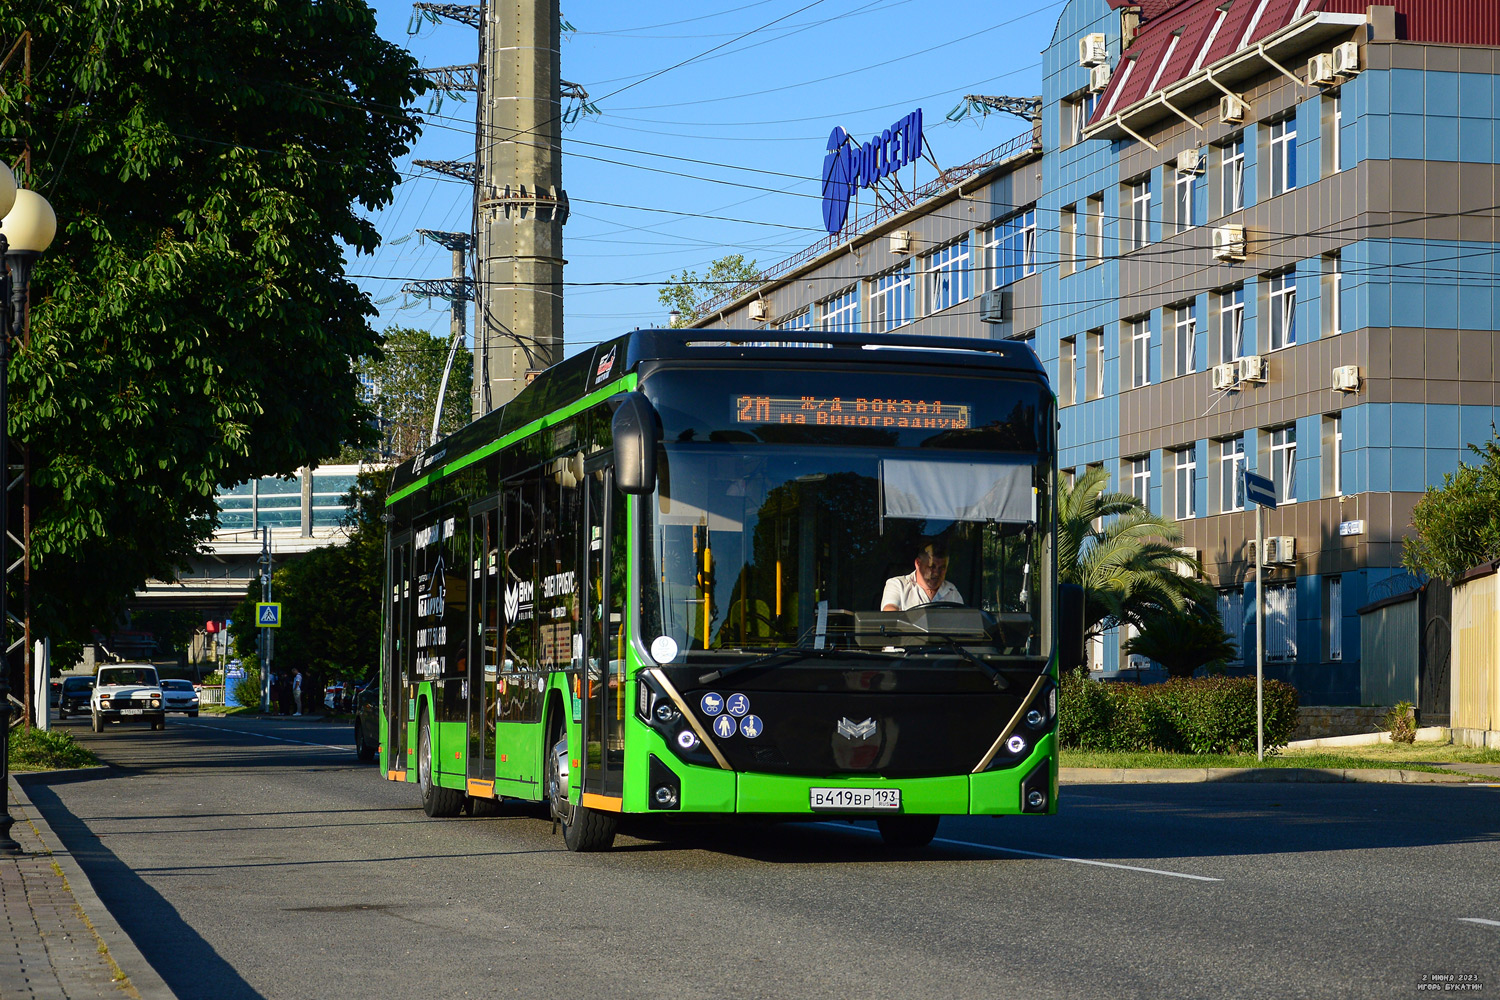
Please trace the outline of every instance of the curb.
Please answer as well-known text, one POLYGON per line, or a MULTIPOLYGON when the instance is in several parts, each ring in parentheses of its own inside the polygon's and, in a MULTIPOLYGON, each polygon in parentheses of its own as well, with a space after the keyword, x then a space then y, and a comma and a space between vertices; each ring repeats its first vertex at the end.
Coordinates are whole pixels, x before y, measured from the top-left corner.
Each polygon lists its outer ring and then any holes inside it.
POLYGON ((1264 783, 1445 783, 1454 784, 1487 783, 1484 777, 1448 772, 1442 773, 1396 769, 1244 768, 1149 768, 1127 769, 1060 767, 1059 782, 1065 784, 1205 783, 1211 782, 1264 783))
POLYGON ((52 830, 41 812, 29 798, 22 784, 11 774, 9 782, 10 790, 27 815, 25 821, 32 824, 43 844, 51 853, 51 858, 62 870, 75 900, 98 936, 107 948, 110 956, 143 1000, 177 1000, 176 995, 156 972, 98 897, 90 881, 78 863, 52 830))

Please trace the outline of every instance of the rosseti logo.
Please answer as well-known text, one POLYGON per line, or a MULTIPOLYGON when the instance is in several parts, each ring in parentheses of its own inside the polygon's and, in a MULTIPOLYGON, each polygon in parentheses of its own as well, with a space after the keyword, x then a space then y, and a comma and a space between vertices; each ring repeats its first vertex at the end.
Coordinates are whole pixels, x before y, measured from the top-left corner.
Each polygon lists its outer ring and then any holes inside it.
POLYGON ((856 144, 841 126, 833 129, 828 140, 822 175, 822 208, 825 227, 830 233, 839 233, 847 222, 850 199, 856 187, 873 187, 878 181, 920 158, 922 151, 922 110, 919 108, 864 144, 856 144))

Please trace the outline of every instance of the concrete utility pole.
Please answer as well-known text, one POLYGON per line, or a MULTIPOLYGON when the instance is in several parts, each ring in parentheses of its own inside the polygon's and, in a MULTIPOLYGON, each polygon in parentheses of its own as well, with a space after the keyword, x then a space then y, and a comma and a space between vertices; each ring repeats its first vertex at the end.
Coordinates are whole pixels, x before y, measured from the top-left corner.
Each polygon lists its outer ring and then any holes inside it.
MULTIPOLYGON (((449 296, 451 304, 450 345, 434 408, 434 413, 429 445, 437 443, 450 372, 459 346, 464 343, 466 335, 465 304, 473 295, 461 296, 449 296)), ((449 249, 453 256, 453 285, 455 290, 472 291, 466 279, 466 253, 473 248, 473 239, 470 234, 427 230, 417 230, 420 236, 438 243, 449 249)))
POLYGON ((562 188, 561 149, 560 13, 558 0, 535 0, 509 4, 484 3, 480 33, 480 121, 476 136, 476 160, 479 172, 476 203, 478 309, 474 373, 474 413, 477 417, 510 400, 525 387, 527 371, 544 369, 561 357, 563 337, 562 286, 562 227, 568 215, 568 199, 562 188))

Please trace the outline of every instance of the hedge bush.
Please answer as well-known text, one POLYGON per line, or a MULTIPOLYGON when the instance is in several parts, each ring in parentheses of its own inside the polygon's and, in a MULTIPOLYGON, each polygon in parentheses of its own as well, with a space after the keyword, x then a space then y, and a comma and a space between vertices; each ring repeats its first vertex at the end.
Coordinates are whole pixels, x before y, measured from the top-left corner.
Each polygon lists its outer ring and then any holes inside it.
POLYGON ((44 731, 36 728, 15 727, 10 732, 8 762, 10 769, 18 771, 46 770, 83 767, 96 765, 100 762, 92 752, 76 743, 71 733, 64 730, 44 731))
MULTIPOLYGON (((1059 695, 1059 741, 1064 747, 1106 752, 1245 753, 1255 751, 1256 702, 1254 678, 1216 677, 1172 680, 1154 685, 1095 682, 1082 669, 1064 676, 1059 695)), ((1295 689, 1282 682, 1265 680, 1265 747, 1269 750, 1286 746, 1296 725, 1298 701, 1295 689)))

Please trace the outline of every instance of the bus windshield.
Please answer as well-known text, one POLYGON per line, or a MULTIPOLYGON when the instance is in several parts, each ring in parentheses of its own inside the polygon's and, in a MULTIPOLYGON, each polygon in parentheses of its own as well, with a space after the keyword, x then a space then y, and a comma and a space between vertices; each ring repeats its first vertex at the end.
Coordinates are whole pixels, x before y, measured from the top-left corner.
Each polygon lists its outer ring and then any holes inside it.
POLYGON ((642 635, 670 637, 687 660, 795 646, 898 654, 963 646, 963 655, 1036 658, 1048 655, 1050 559, 1046 465, 1034 454, 847 446, 674 443, 659 453, 657 493, 644 504, 642 635), (918 562, 942 563, 942 572, 923 578, 918 562))

